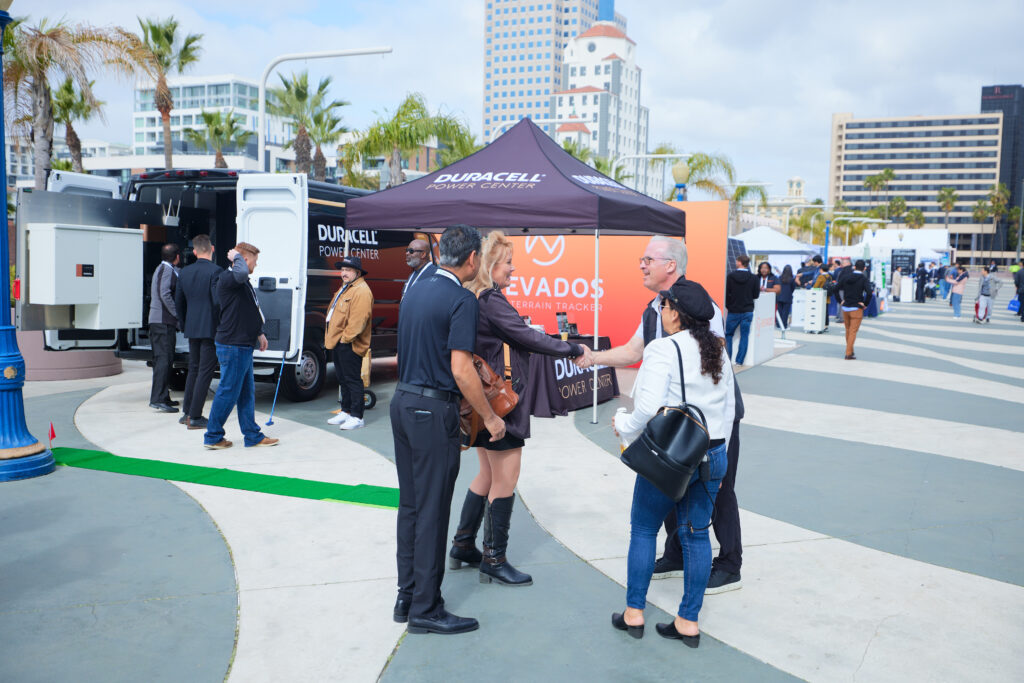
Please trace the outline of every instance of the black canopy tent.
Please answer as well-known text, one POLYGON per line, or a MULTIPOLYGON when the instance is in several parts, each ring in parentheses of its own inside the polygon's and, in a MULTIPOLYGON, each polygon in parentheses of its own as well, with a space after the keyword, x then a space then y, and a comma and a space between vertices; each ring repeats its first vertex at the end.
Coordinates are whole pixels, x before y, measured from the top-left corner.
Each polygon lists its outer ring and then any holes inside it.
MULTIPOLYGON (((491 144, 472 155, 417 180, 347 202, 346 228, 353 229, 367 228, 385 230, 440 231, 453 224, 465 223, 481 229, 502 229, 508 234, 583 234, 593 231, 595 238, 595 279, 599 279, 599 239, 601 235, 660 234, 685 237, 685 212, 625 187, 571 156, 530 120, 525 118, 491 144)), ((595 288, 594 341, 596 349, 599 325, 598 296, 595 288)), ((594 419, 596 423, 597 385, 594 381, 594 419)))

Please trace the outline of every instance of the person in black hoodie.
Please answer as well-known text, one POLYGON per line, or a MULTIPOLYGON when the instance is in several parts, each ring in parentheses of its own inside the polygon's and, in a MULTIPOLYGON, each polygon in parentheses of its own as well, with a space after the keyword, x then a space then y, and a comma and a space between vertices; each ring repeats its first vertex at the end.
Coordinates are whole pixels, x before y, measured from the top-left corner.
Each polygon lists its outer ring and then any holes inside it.
POLYGON ((253 367, 253 349, 265 351, 269 344, 263 332, 264 318, 255 293, 249 281, 249 276, 254 270, 258 261, 259 249, 249 243, 241 242, 226 254, 232 263, 231 269, 219 276, 217 290, 220 307, 220 319, 215 338, 216 353, 220 366, 220 381, 210 409, 204 444, 207 449, 216 450, 230 448, 233 443, 225 438, 224 424, 233 408, 237 407, 238 420, 246 447, 278 445, 280 439, 264 436, 255 420, 255 397, 253 367))
POLYGON ((856 260, 853 271, 843 274, 837 283, 841 296, 842 304, 841 308, 846 330, 846 352, 845 359, 852 360, 856 358, 854 354, 854 343, 863 318, 864 311, 873 293, 873 287, 864 272, 865 260, 856 260))
POLYGON ((726 280, 726 288, 725 301, 727 312, 725 327, 726 351, 732 359, 732 338, 738 326, 740 332, 740 340, 735 359, 736 365, 743 365, 747 350, 750 328, 753 317, 754 301, 760 294, 758 279, 749 270, 749 257, 742 255, 736 259, 736 270, 729 274, 726 280))
POLYGON ((918 303, 925 303, 925 290, 929 277, 928 271, 922 261, 915 272, 915 284, 916 288, 915 295, 915 301, 918 303))

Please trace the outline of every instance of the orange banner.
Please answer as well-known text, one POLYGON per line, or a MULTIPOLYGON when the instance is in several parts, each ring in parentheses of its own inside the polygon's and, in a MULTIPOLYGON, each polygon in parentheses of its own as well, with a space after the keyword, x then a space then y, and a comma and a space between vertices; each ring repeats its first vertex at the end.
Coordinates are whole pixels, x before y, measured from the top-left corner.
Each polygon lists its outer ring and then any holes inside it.
MULTIPOLYGON (((627 342, 639 325, 643 307, 655 294, 643 287, 639 262, 650 236, 608 236, 600 238, 600 277, 594 280, 594 239, 592 235, 511 237, 514 244, 513 262, 516 268, 512 284, 504 292, 519 312, 552 333, 557 330, 556 312, 566 311, 569 322, 577 324, 580 334, 591 335, 594 331, 594 295, 596 289, 600 314, 599 335, 610 337, 613 347, 627 342)), ((700 282, 721 306, 723 302, 725 271, 728 202, 672 203, 687 212, 688 278, 700 282)))

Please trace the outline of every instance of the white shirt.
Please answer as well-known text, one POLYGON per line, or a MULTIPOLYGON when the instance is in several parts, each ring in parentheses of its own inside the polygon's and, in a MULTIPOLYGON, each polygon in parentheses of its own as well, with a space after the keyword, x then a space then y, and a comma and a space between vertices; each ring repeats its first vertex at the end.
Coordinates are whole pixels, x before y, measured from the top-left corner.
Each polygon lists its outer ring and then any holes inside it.
MULTIPOLYGON (((713 316, 709 323, 712 333, 720 338, 724 339, 725 335, 724 328, 724 318, 718 305, 712 300, 714 312, 713 316)), ((659 317, 659 323, 655 327, 655 339, 662 339, 663 331, 660 322, 660 309, 662 298, 659 293, 649 306, 651 307, 659 317)), ((636 331, 634 336, 643 340, 643 323, 642 320, 636 331)))
POLYGON ((643 361, 633 386, 634 409, 632 413, 623 412, 615 414, 615 427, 626 441, 631 442, 640 434, 649 420, 664 405, 679 405, 682 400, 678 363, 675 344, 679 346, 685 372, 686 401, 701 410, 706 418, 710 439, 726 439, 730 435, 735 412, 734 377, 731 363, 723 346, 721 353, 723 361, 721 378, 717 384, 700 372, 701 363, 698 343, 686 329, 667 338, 654 340, 644 350, 643 361))

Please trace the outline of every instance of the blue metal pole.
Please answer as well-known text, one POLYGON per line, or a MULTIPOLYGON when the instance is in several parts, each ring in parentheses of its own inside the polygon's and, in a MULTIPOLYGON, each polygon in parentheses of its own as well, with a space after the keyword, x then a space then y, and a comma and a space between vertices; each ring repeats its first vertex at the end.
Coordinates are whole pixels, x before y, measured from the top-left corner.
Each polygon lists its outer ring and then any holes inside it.
POLYGON ((826 219, 825 224, 825 241, 824 248, 823 259, 826 263, 828 260, 828 251, 830 239, 830 229, 831 221, 826 219))
MULTIPOLYGON (((30 434, 26 426, 22 391, 25 375, 25 363, 18 347, 15 328, 11 325, 9 276, 6 271, 0 281, 0 482, 39 476, 53 472, 55 465, 52 454, 47 448, 30 434)), ((5 232, 4 238, 0 240, 0 260, 5 270, 9 270, 9 257, 7 200, 6 196, 0 215, 5 232)), ((13 19, 6 11, 0 10, 0 112, 4 112, 2 73, 2 35, 13 19)), ((0 149, 0 186, 7 190, 5 147, 0 149)), ((4 118, 0 113, 0 140, 5 141, 4 118)))

